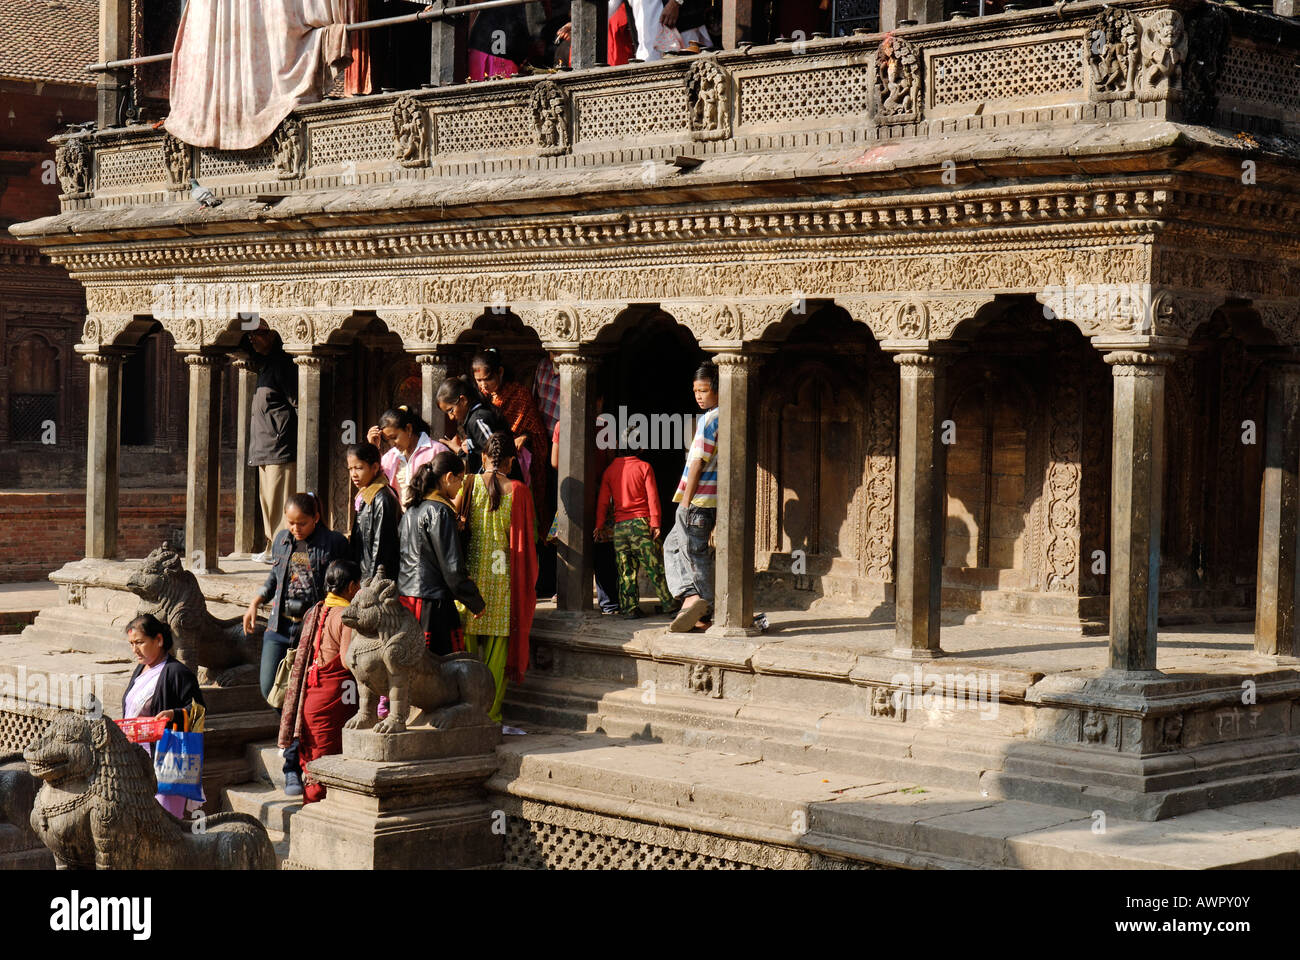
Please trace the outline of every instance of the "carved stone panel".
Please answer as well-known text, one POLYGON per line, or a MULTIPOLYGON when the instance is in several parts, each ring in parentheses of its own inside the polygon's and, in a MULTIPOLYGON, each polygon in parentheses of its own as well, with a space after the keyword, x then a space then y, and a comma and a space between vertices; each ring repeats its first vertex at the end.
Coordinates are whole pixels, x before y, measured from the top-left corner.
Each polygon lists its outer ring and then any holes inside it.
POLYGON ((393 107, 392 116, 395 159, 401 167, 423 167, 429 165, 431 152, 429 114, 423 104, 408 95, 397 100, 393 107))
POLYGON ((889 35, 877 49, 873 90, 876 121, 881 125, 916 122, 922 118, 922 64, 919 50, 905 39, 889 35))
POLYGON ((193 153, 192 148, 171 134, 166 134, 163 140, 163 157, 168 179, 168 187, 174 190, 187 189, 194 174, 193 153))
POLYGON ((1127 9, 1108 6, 1095 17, 1084 39, 1084 59, 1088 66, 1090 100, 1099 101, 1132 99, 1136 88, 1139 60, 1139 29, 1137 21, 1127 9))
POLYGON ((553 81, 545 80, 533 89, 531 100, 538 151, 544 156, 562 155, 571 148, 571 112, 569 99, 565 91, 553 81))
POLYGON ((281 179, 295 179, 300 177, 306 165, 307 146, 305 126, 301 120, 291 116, 284 120, 276 130, 272 138, 272 153, 277 176, 281 179))
POLYGON ((1208 5, 1190 25, 1183 83, 1184 89, 1183 106, 1185 120, 1202 122, 1210 118, 1217 103, 1217 85, 1229 43, 1230 33, 1227 15, 1217 5, 1208 5))
POLYGON ((688 97, 690 126, 693 138, 700 140, 727 139, 731 133, 731 75, 712 58, 703 58, 694 63, 686 79, 688 97))
POLYGON ((63 193, 62 199, 75 199, 88 196, 92 190, 93 159, 84 136, 64 141, 56 150, 56 169, 63 193))
POLYGON ((1141 102, 1182 98, 1183 71, 1188 49, 1187 35, 1181 15, 1175 10, 1159 10, 1141 18, 1141 68, 1139 76, 1138 98, 1141 102))

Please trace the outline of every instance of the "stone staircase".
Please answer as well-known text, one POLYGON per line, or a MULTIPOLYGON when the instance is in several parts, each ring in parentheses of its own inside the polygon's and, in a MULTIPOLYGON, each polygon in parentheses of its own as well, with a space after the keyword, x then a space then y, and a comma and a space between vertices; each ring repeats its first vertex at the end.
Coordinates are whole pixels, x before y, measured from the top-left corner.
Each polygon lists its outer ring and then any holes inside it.
POLYGON ((290 825, 293 815, 303 808, 301 798, 291 798, 284 794, 285 777, 282 769, 283 761, 280 750, 273 741, 261 741, 246 746, 246 759, 255 779, 247 783, 226 787, 222 792, 220 809, 248 814, 258 819, 266 828, 275 848, 278 866, 288 857, 290 825))

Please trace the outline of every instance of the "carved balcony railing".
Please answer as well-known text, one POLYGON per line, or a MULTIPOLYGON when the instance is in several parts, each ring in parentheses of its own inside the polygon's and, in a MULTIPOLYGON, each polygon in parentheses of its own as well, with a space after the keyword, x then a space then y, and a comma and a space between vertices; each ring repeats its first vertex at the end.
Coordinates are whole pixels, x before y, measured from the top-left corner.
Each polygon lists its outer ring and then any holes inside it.
POLYGON ((379 187, 445 178, 517 177, 540 171, 582 171, 603 165, 652 166, 665 160, 810 149, 960 135, 1005 129, 1155 120, 1202 124, 1252 136, 1300 137, 1300 25, 1284 18, 1198 0, 1132 0, 1116 4, 1085 3, 898 29, 891 33, 819 39, 617 67, 509 79, 312 104, 295 111, 263 146, 240 152, 194 149, 153 128, 138 127, 56 138, 64 211, 166 203, 185 199, 192 176, 220 197, 264 197, 351 186, 379 187))

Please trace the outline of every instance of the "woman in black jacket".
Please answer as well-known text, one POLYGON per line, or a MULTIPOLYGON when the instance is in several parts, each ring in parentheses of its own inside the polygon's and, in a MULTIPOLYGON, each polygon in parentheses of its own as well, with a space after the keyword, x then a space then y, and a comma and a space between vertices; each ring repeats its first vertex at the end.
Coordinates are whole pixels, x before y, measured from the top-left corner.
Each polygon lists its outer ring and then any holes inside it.
MULTIPOLYGON (((204 701, 197 679, 191 670, 169 653, 173 646, 173 638, 169 627, 150 614, 138 616, 128 624, 125 631, 138 665, 133 673, 123 697, 122 714, 124 718, 147 717, 166 721, 176 729, 182 728, 182 711, 190 711, 192 722, 195 707, 204 708, 204 701)), ((177 817, 184 816, 186 797, 157 794, 156 798, 164 808, 177 817)))
MULTIPOLYGON (((349 558, 350 546, 342 534, 328 529, 322 520, 319 500, 313 492, 299 492, 290 496, 283 509, 287 528, 275 536, 272 547, 272 568, 262 588, 251 602, 244 616, 245 632, 253 631, 260 604, 272 601, 263 638, 260 679, 263 696, 269 696, 274 684, 277 668, 290 647, 296 647, 306 613, 326 596, 324 581, 326 571, 333 560, 349 558)), ((303 792, 296 745, 284 751, 287 796, 299 796, 303 792)))
POLYGON ((397 579, 399 598, 420 623, 429 649, 437 655, 449 655, 454 649, 453 637, 461 628, 454 601, 458 599, 478 617, 487 606, 476 585, 466 574, 466 555, 461 544, 455 500, 462 486, 463 464, 455 454, 443 452, 418 470, 409 487, 407 508, 400 521, 401 564, 397 579))
MULTIPOLYGON (((464 459, 466 469, 471 476, 482 471, 482 451, 488 440, 495 433, 502 432, 514 436, 502 412, 485 398, 471 382, 462 377, 454 377, 443 381, 436 394, 437 405, 458 428, 456 436, 443 438, 442 442, 464 459)), ((524 482, 516 459, 509 477, 524 482)))
POLYGON ((350 538, 352 560, 360 566, 361 582, 369 580, 381 566, 389 579, 396 576, 399 564, 398 524, 401 513, 401 506, 382 468, 379 450, 369 442, 348 447, 346 460, 350 479, 358 492, 355 499, 356 514, 350 538))

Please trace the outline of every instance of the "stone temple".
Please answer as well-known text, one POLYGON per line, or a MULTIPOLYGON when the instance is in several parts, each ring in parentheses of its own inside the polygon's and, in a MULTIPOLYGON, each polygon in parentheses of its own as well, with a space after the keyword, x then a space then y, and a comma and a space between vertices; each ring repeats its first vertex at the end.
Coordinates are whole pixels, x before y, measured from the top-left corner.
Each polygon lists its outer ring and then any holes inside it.
MULTIPOLYGON (((257 814, 289 865, 415 866, 373 838, 400 836, 439 792, 438 834, 463 864, 542 868, 1300 866, 1300 237, 1300 19, 1293 0, 1249 6, 1195 0, 1076 2, 978 15, 931 0, 834 3, 837 29, 793 40, 756 29, 769 4, 724 0, 720 50, 604 67, 598 3, 574 0, 572 69, 455 84, 456 18, 433 21, 432 84, 300 106, 263 146, 241 152, 191 148, 153 125, 167 110, 138 91, 141 68, 101 73, 98 128, 59 135, 60 212, 10 228, 85 288, 86 313, 76 351, 89 367, 85 558, 53 572, 60 598, 20 635, 0 638, 0 673, 19 694, 0 702, 0 755, 20 749, 45 727, 55 696, 30 696, 32 677, 97 678, 111 713, 130 674, 120 633, 140 601, 125 586, 140 562, 119 550, 120 409, 132 352, 161 331, 183 359, 188 385, 185 554, 215 615, 236 616, 262 579, 255 472, 243 467, 252 376, 238 353, 244 298, 282 338, 299 369, 298 487, 322 492, 332 529, 352 523, 344 439, 408 396, 437 428, 436 388, 482 344, 496 345, 522 380, 548 352, 561 375, 558 599, 538 606, 527 681, 508 690, 505 716, 529 736, 466 739, 464 755, 398 796, 379 773, 359 786, 336 763, 385 771, 405 758, 383 742, 321 762, 326 782, 353 783, 347 804, 300 812, 277 788, 276 719, 253 685, 210 689, 208 795, 213 808, 257 814), (708 357, 721 371, 716 611, 709 631, 671 635, 662 621, 625 622, 593 611, 596 410, 691 414, 691 370, 708 357), (219 469, 223 410, 234 410, 239 448, 230 473, 219 469), (233 489, 234 551, 217 537, 233 489), (192 177, 223 201, 210 209, 190 199, 192 177)), ((133 36, 126 0, 103 0, 101 60, 153 53, 133 36)), ((24 841, 0 832, 0 864, 44 863, 24 841)), ((662 489, 674 487, 681 447, 648 454, 662 489)))

